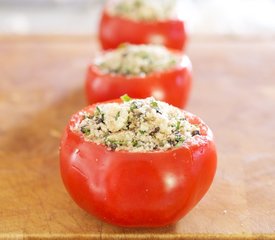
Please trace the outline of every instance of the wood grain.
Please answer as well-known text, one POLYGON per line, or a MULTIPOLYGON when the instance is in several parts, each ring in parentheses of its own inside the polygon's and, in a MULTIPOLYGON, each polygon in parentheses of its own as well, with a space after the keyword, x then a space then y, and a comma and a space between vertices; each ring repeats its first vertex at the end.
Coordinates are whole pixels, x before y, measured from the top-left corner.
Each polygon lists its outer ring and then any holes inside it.
POLYGON ((83 239, 238 239, 275 239, 275 233, 275 67, 275 40, 209 39, 198 38, 190 43, 189 54, 194 66, 194 86, 188 109, 203 118, 210 126, 215 134, 219 156, 218 171, 213 185, 208 193, 192 212, 175 225, 163 228, 147 229, 130 229, 111 226, 85 213, 72 202, 64 188, 59 175, 58 150, 60 136, 70 115, 86 105, 82 90, 86 67, 92 57, 98 50, 98 45, 94 39, 87 37, 74 38, 68 37, 0 37, 0 201, 0 239, 42 239, 46 238, 83 239))

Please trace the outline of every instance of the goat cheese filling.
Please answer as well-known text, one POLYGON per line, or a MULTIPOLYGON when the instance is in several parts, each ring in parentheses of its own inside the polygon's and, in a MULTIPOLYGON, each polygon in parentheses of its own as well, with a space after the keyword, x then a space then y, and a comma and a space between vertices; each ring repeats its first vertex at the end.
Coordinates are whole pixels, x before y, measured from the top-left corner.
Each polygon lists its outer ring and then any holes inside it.
POLYGON ((73 130, 83 135, 85 140, 105 145, 108 149, 113 151, 124 150, 132 152, 140 152, 163 151, 182 146, 186 140, 200 134, 200 129, 198 125, 192 124, 186 119, 185 112, 164 102, 158 101, 152 97, 144 99, 132 99, 126 95, 122 96, 124 103, 107 103, 98 105, 93 113, 83 112, 83 119, 77 124, 73 130))
POLYGON ((129 19, 136 21, 158 21, 165 20, 173 18, 175 10, 175 1, 167 0, 118 0, 114 1, 111 1, 107 8, 108 13, 113 16, 117 16, 129 19))
POLYGON ((128 76, 145 76, 150 74, 154 72, 160 72, 171 69, 176 68, 180 63, 183 57, 179 54, 174 53, 162 46, 154 45, 140 45, 122 44, 118 49, 107 52, 97 58, 94 63, 99 69, 102 73, 107 74, 112 74, 128 76))

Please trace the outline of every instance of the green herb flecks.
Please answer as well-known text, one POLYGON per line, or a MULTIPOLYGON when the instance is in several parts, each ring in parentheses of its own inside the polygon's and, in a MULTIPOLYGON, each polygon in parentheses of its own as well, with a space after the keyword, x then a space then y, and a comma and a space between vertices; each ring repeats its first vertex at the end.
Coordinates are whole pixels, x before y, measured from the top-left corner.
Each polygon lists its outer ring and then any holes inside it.
POLYGON ((119 146, 119 142, 114 140, 107 139, 106 141, 105 139, 105 145, 107 145, 112 151, 117 150, 115 149, 119 146))
POLYGON ((152 101, 150 104, 152 108, 158 108, 158 103, 156 101, 152 101))
POLYGON ((176 139, 176 145, 174 146, 178 147, 182 145, 185 140, 185 137, 181 135, 177 135, 175 141, 176 139))
POLYGON ((162 113, 159 108, 158 103, 156 101, 152 101, 150 104, 151 107, 155 109, 157 113, 162 114, 162 113))
POLYGON ((133 140, 132 143, 133 147, 137 147, 138 145, 138 141, 137 140, 133 140))
POLYGON ((120 111, 118 111, 115 117, 116 122, 120 116, 120 111))
POLYGON ((177 121, 176 128, 177 132, 180 128, 180 121, 177 121))
POLYGON ((138 108, 137 104, 134 102, 132 102, 130 106, 130 110, 133 111, 133 110, 138 108))
POLYGON ((104 123, 104 114, 98 106, 96 106, 96 109, 94 113, 95 119, 96 124, 104 123))
POLYGON ((132 100, 132 98, 127 95, 126 93, 125 95, 124 95, 120 97, 123 102, 128 102, 132 100))
POLYGON ((83 126, 82 128, 81 126, 81 132, 86 136, 90 135, 91 131, 90 130, 87 126, 83 126))
POLYGON ((97 105, 96 108, 94 115, 95 113, 95 116, 101 115, 101 110, 97 105))

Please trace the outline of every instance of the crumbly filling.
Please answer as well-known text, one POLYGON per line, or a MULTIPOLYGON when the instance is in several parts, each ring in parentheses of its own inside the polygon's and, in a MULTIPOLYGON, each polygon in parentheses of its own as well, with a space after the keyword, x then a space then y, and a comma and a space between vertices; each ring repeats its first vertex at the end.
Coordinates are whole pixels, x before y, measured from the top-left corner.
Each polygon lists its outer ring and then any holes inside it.
POLYGON ((145 99, 133 100, 126 95, 122 97, 124 103, 111 103, 101 104, 97 106, 93 114, 86 112, 83 113, 84 118, 73 130, 83 135, 86 141, 90 141, 99 144, 103 144, 107 146, 109 150, 126 150, 132 152, 164 151, 170 149, 180 147, 186 140, 191 138, 196 135, 200 135, 200 130, 199 126, 189 123, 185 115, 181 110, 166 103, 158 101, 151 97, 145 99))
POLYGON ((116 0, 109 5, 107 9, 111 15, 118 16, 137 21, 149 21, 164 20, 171 19, 174 14, 175 5, 175 1, 171 0, 116 0))
POLYGON ((95 60, 95 64, 100 70, 102 72, 106 74, 115 74, 129 76, 145 76, 151 73, 155 72, 159 72, 167 70, 174 68, 179 64, 181 60, 181 55, 173 53, 164 47, 156 45, 140 45, 122 44, 118 49, 108 52, 99 57, 95 60))

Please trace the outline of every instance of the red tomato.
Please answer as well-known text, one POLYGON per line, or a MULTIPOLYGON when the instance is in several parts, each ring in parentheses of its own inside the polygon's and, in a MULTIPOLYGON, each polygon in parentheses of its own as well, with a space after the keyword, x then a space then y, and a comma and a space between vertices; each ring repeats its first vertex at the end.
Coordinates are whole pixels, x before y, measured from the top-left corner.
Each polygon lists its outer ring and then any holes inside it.
POLYGON ((102 14, 99 31, 99 38, 103 49, 110 49, 117 48, 121 43, 144 44, 152 43, 161 44, 171 49, 184 50, 186 43, 187 38, 184 24, 183 20, 177 19, 162 21, 148 22, 136 21, 129 19, 109 15, 105 9, 102 14))
POLYGON ((93 64, 88 67, 85 88, 88 101, 91 104, 118 98, 123 95, 126 94, 134 98, 144 98, 153 96, 157 99, 168 103, 180 108, 184 108, 188 100, 192 81, 191 74, 192 68, 191 63, 187 56, 183 56, 181 64, 177 67, 168 71, 152 73, 144 77, 134 76, 128 76, 109 74, 105 74, 100 71, 97 66, 93 65, 93 64))
MULTIPOLYGON (((75 126, 83 117, 80 111, 72 117, 62 138, 60 152, 61 175, 66 188, 74 200, 81 208, 103 220, 116 225, 132 227, 150 227, 162 226, 174 223, 190 211, 200 200, 210 187, 216 168, 216 151, 211 130, 197 117, 191 114, 187 114, 187 119, 194 124, 199 124, 201 135, 194 136, 193 140, 187 140, 181 147, 166 151, 144 152, 139 153, 123 151, 110 151, 103 145, 99 145, 84 140, 83 135, 72 131, 75 126)), ((83 110, 93 113, 96 105, 92 105, 83 110)))

